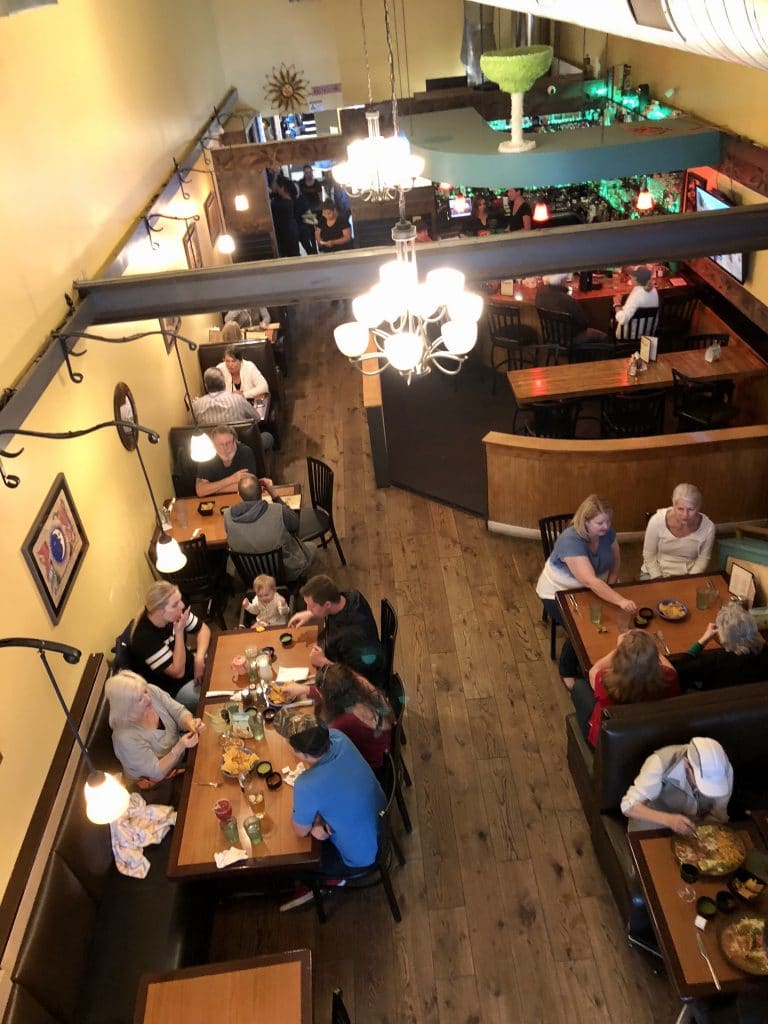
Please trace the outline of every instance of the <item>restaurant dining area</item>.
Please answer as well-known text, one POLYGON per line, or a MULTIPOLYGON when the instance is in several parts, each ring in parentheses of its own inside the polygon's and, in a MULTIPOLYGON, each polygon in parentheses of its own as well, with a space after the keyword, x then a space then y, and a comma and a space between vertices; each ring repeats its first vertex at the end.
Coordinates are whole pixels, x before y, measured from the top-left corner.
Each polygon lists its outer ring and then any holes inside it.
POLYGON ((756 114, 768 99, 767 65, 743 24, 736 56, 709 0, 722 53, 681 15, 664 33, 647 9, 547 12, 461 3, 298 3, 134 2, 106 12, 98 0, 0 3, 10 149, 2 292, 6 342, 0 350, 0 552, 4 565, 0 607, 5 710, 0 727, 0 1024, 616 1024, 768 1024, 768 139, 756 114), (397 156, 364 181, 352 171, 363 142, 397 156))

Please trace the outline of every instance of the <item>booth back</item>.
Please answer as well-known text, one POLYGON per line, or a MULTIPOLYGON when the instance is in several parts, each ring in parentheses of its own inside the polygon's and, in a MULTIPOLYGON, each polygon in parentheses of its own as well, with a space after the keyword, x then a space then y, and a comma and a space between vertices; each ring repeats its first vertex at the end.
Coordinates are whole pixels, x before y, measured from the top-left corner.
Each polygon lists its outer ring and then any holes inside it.
MULTIPOLYGON (((191 436, 201 428, 192 425, 170 427, 169 435, 172 463, 172 478, 176 497, 190 497, 195 495, 196 464, 189 457, 189 445, 191 436)), ((250 447, 255 452, 257 475, 261 477, 270 475, 268 463, 263 447, 259 427, 252 421, 232 424, 237 433, 239 440, 250 447)), ((215 428, 206 428, 210 434, 215 428)))
MULTIPOLYGON (((244 340, 237 343, 235 347, 241 352, 242 358, 253 362, 265 377, 269 386, 270 394, 275 398, 282 397, 282 382, 278 374, 273 352, 270 342, 259 340, 244 340)), ((226 343, 217 343, 201 344, 197 349, 201 375, 210 367, 223 363, 225 350, 230 346, 226 343)))

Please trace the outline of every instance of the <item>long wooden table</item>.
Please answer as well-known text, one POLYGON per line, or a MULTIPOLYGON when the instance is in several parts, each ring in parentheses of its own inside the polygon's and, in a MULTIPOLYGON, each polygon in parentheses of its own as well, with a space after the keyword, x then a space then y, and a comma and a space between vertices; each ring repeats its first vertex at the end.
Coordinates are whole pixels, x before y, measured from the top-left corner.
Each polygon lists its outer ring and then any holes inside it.
MULTIPOLYGON (((205 534, 208 547, 219 548, 228 546, 223 516, 224 509, 241 502, 238 493, 230 493, 202 498, 194 497, 174 499, 171 510, 171 536, 179 542, 186 541, 201 534, 205 534), (198 507, 202 501, 212 501, 215 506, 212 515, 204 516, 199 513, 198 507)), ((275 485, 276 494, 291 508, 299 512, 302 498, 302 484, 275 485)), ((264 494, 264 500, 271 501, 271 496, 264 494)))
POLYGON ((312 1024, 312 1006, 311 952, 304 949, 294 951, 182 969, 170 972, 145 975, 141 978, 133 1024, 209 1024, 220 1021, 229 1024, 252 1024, 256 1021, 268 1021, 272 1024, 312 1024))
MULTIPOLYGON (((668 973, 680 1000, 714 997, 717 992, 706 963, 698 950, 694 920, 696 914, 696 902, 683 902, 676 893, 682 884, 678 865, 672 850, 672 835, 667 829, 628 831, 629 846, 636 865, 656 935, 668 973)), ((703 933, 705 947, 724 992, 735 992, 753 985, 758 980, 731 966, 721 953, 717 933, 718 922, 725 920, 721 914, 708 924, 703 933)), ((713 896, 725 887, 726 879, 701 877, 693 886, 697 896, 713 896)), ((747 848, 762 847, 758 831, 751 823, 736 823, 735 827, 744 840, 747 848)), ((768 910, 768 899, 764 894, 752 909, 761 914, 768 910)))
POLYGON ((507 376, 518 407, 545 400, 572 399, 612 394, 626 390, 671 389, 673 385, 673 369, 704 383, 728 379, 737 381, 749 378, 768 375, 768 364, 743 340, 733 337, 729 344, 721 349, 721 358, 713 363, 705 362, 704 350, 690 350, 660 355, 656 361, 650 363, 647 370, 631 378, 628 373, 629 360, 624 358, 542 367, 534 367, 508 372, 507 376))
MULTIPOLYGON (((223 775, 220 769, 222 751, 217 733, 210 726, 202 733, 197 747, 190 751, 169 857, 168 875, 173 878, 196 878, 214 876, 251 874, 279 869, 308 868, 320 863, 320 845, 310 837, 297 837, 292 826, 293 788, 285 783, 277 790, 271 790, 260 780, 265 797, 266 816, 263 821, 264 841, 252 849, 242 825, 251 812, 250 806, 240 790, 238 782, 223 775), (230 799, 240 830, 240 847, 249 855, 248 859, 221 870, 216 869, 213 853, 229 848, 212 809, 219 798, 230 799), (215 789, 200 782, 221 782, 222 786, 215 789)), ((242 655, 247 646, 274 646, 276 653, 275 674, 280 667, 309 667, 309 651, 317 639, 317 627, 293 628, 294 644, 288 648, 282 648, 277 637, 287 628, 275 627, 261 632, 243 629, 213 636, 203 683, 202 712, 220 709, 226 698, 206 698, 208 690, 233 692, 231 663, 234 655, 242 655)), ((288 742, 267 724, 264 741, 246 740, 245 747, 271 763, 274 770, 281 772, 284 767, 295 768, 298 762, 288 742)))
MULTIPOLYGON (((660 630, 672 655, 683 654, 699 639, 708 623, 713 621, 719 607, 730 599, 727 580, 723 572, 719 572, 615 584, 613 588, 623 596, 632 600, 640 607, 651 607, 655 614, 646 630, 652 635, 660 630), (675 598, 685 603, 689 610, 687 617, 680 621, 667 621, 658 616, 657 603, 665 598, 675 598), (709 580, 717 592, 719 600, 706 611, 699 611, 696 606, 696 589, 709 580)), ((615 648, 619 634, 620 608, 597 597, 590 589, 559 592, 556 597, 563 621, 585 675, 594 663, 615 648), (591 604, 600 604, 602 612, 600 625, 606 629, 602 632, 590 622, 589 609, 591 604), (571 594, 578 608, 575 613, 566 594, 571 594)), ((713 649, 718 645, 714 639, 711 643, 713 649)))

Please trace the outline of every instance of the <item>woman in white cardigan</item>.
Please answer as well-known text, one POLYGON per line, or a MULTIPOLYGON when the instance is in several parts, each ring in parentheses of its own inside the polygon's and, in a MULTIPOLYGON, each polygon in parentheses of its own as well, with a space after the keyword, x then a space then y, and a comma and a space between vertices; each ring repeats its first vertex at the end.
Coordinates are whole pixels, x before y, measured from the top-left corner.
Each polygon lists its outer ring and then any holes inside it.
POLYGON ((712 521, 701 512, 702 496, 698 488, 691 484, 681 483, 673 490, 671 507, 659 509, 649 520, 644 539, 641 578, 653 578, 700 573, 705 572, 708 567, 715 536, 715 527, 712 521))
POLYGON ((230 346, 225 350, 224 361, 217 365, 224 377, 227 390, 241 393, 249 401, 267 396, 269 392, 269 386, 262 373, 254 363, 241 357, 239 350, 236 346, 230 346))

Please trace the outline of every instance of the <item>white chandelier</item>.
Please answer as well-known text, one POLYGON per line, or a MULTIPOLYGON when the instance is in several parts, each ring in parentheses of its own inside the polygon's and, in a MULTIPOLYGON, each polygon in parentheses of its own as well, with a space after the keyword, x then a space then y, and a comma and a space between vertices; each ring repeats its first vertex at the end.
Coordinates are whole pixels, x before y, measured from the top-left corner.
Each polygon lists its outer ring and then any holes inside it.
POLYGON ((347 146, 347 160, 336 165, 332 171, 334 179, 353 196, 360 196, 365 201, 384 201, 394 199, 399 191, 407 191, 413 187, 414 179, 420 177, 424 167, 424 159, 411 154, 409 140, 396 134, 386 137, 380 136, 379 111, 370 109, 365 112, 368 130, 368 138, 355 140, 347 146))
POLYGON ((334 336, 338 349, 366 375, 376 375, 390 365, 411 383, 412 378, 426 375, 435 367, 445 374, 456 375, 477 341, 477 321, 484 309, 481 295, 464 292, 464 274, 446 267, 429 271, 423 284, 418 281, 415 250, 415 226, 401 217, 391 233, 396 247, 396 259, 380 266, 380 282, 351 302, 355 320, 335 327, 334 336), (369 370, 364 368, 368 360, 379 360, 378 368, 369 370))

